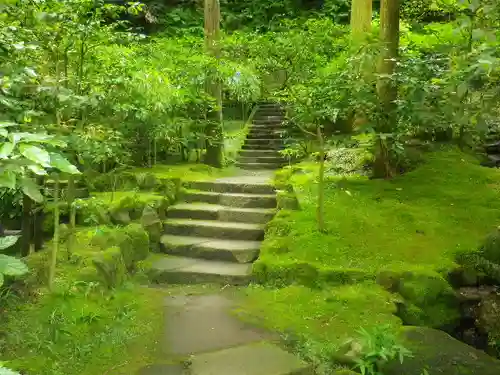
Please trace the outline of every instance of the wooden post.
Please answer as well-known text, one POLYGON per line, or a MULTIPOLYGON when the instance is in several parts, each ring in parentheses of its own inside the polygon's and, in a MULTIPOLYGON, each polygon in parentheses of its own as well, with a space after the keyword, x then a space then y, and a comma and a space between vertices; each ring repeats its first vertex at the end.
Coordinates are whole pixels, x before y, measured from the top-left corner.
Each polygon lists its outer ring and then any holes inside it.
MULTIPOLYGON (((207 93, 215 99, 215 107, 211 108, 208 114, 208 124, 206 130, 207 141, 206 142, 206 148, 205 163, 218 168, 222 167, 223 157, 223 140, 222 117, 222 89, 221 84, 215 76, 215 72, 211 70, 209 80, 207 83, 207 93)), ((220 36, 220 5, 219 0, 205 0, 204 14, 205 22, 204 26, 205 36, 205 41, 207 53, 217 59, 220 57, 220 48, 218 44, 220 36)))

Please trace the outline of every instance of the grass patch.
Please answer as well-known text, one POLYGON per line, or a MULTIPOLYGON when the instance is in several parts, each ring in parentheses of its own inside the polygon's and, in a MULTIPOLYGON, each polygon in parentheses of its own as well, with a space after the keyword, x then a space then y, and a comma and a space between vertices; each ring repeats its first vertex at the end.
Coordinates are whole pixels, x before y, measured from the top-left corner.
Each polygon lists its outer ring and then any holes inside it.
POLYGON ((161 291, 141 287, 131 284, 109 293, 103 291, 89 283, 66 283, 59 285, 55 293, 40 292, 35 301, 19 305, 9 312, 9 319, 2 325, 6 335, 1 350, 3 358, 8 361, 9 366, 25 373, 43 375, 63 375, 69 372, 76 375, 101 375, 108 372, 118 375, 130 374, 153 361, 157 347, 158 335, 162 330, 163 318, 161 291))
POLYGON ((167 165, 158 164, 150 168, 134 168, 127 172, 134 174, 145 173, 150 173, 161 179, 182 179, 183 181, 198 180, 210 180, 218 178, 231 176, 235 173, 235 169, 230 167, 228 168, 219 169, 203 164, 191 164, 167 165))
POLYGON ((452 267, 455 253, 475 250, 481 241, 500 221, 500 175, 497 170, 483 168, 471 157, 455 150, 445 150, 428 155, 427 162, 416 170, 390 181, 380 180, 369 180, 363 177, 331 178, 326 185, 325 219, 328 233, 322 234, 317 231, 315 213, 316 185, 309 180, 314 174, 298 176, 293 180, 303 211, 283 212, 270 227, 259 262, 272 264, 304 262, 322 267, 341 269, 359 269, 375 275, 382 270, 406 270, 421 269, 441 271, 452 267), (278 251, 274 241, 281 241, 283 245, 278 251), (283 237, 294 238, 289 241, 282 241, 283 237))
POLYGON ((327 176, 325 192, 325 209, 326 233, 318 232, 316 223, 317 173, 316 166, 305 162, 301 173, 295 173, 288 179, 293 185, 299 199, 301 211, 282 210, 268 225, 260 257, 253 266, 257 281, 268 287, 250 287, 242 304, 255 321, 282 332, 293 331, 300 337, 300 348, 314 358, 322 358, 321 362, 327 362, 346 338, 356 336, 360 327, 369 328, 383 324, 396 328, 401 324, 400 317, 407 324, 435 327, 454 327, 458 318, 458 302, 447 278, 448 273, 456 267, 456 254, 475 252, 486 235, 496 228, 500 219, 500 175, 497 170, 481 167, 476 159, 455 149, 446 148, 426 155, 424 161, 417 169, 391 180, 373 180, 360 176, 327 176), (396 317, 396 301, 399 306, 396 317))

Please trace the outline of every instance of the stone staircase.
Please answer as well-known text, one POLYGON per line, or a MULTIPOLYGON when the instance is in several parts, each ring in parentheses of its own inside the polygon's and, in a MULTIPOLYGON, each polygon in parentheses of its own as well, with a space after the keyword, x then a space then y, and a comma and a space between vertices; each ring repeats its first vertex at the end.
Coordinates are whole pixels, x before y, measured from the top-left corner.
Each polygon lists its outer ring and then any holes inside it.
POLYGON ((209 181, 194 181, 185 183, 182 202, 169 207, 164 227, 164 234, 161 239, 161 247, 166 256, 153 263, 150 275, 153 282, 160 283, 190 284, 197 283, 216 283, 236 285, 247 284, 251 278, 252 262, 258 258, 261 241, 264 237, 265 224, 273 217, 276 211, 276 195, 273 185, 260 179, 253 181, 238 182, 238 178, 209 181))
POLYGON ((284 110, 277 104, 269 103, 265 103, 259 105, 245 142, 239 154, 237 164, 240 168, 250 170, 277 169, 287 164, 286 161, 279 151, 284 148, 282 136, 282 126, 284 119, 284 110))

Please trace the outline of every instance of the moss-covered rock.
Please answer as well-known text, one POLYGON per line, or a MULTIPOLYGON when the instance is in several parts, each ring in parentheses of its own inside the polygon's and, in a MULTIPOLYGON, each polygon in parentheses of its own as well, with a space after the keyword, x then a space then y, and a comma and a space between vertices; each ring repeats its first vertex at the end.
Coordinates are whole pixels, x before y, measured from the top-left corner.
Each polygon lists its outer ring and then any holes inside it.
POLYGON ((94 258, 93 262, 102 281, 107 287, 111 289, 123 284, 126 279, 126 266, 122 252, 118 245, 105 250, 94 258))
POLYGON ((163 227, 161 219, 156 210, 149 206, 145 206, 141 218, 141 224, 147 233, 149 237, 150 245, 151 250, 158 252, 160 248, 160 241, 163 234, 163 227))
POLYGON ((386 375, 422 375, 424 369, 431 375, 435 374, 446 375, 496 375, 500 373, 500 362, 484 353, 453 338, 444 332, 424 327, 403 327, 401 331, 401 340, 403 345, 412 352, 412 356, 405 358, 402 364, 396 361, 382 365, 382 372, 386 375))
POLYGON ((379 274, 377 277, 378 283, 393 293, 397 293, 402 297, 404 302, 400 304, 398 314, 405 324, 412 325, 420 325, 434 327, 443 327, 454 326, 460 318, 458 299, 450 284, 442 276, 435 272, 427 271, 416 271, 394 272, 387 271, 379 274))
POLYGON ((300 208, 298 200, 296 196, 293 192, 281 191, 277 191, 277 205, 278 209, 299 210, 300 208))
POLYGON ((487 236, 479 247, 475 252, 461 252, 457 254, 456 261, 460 264, 462 269, 467 271, 469 275, 473 274, 477 278, 476 283, 500 283, 500 229, 497 229, 487 236))
POLYGON ((121 230, 123 236, 119 246, 123 255, 126 267, 129 272, 135 272, 137 262, 138 262, 147 258, 149 253, 149 236, 142 226, 138 224, 131 224, 121 230))

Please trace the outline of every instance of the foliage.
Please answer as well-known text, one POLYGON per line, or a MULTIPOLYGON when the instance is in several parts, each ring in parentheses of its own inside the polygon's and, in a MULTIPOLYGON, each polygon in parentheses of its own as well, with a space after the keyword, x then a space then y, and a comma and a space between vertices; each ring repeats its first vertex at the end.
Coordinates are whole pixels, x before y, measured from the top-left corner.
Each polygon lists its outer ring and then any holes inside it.
POLYGON ((113 292, 105 292, 96 283, 64 281, 59 283, 53 294, 41 293, 38 299, 15 308, 7 321, 2 323, 8 333, 1 348, 2 352, 9 361, 9 366, 28 374, 53 375, 66 374, 69 367, 73 374, 101 373, 108 371, 118 374, 126 374, 134 372, 151 360, 157 333, 156 329, 162 323, 162 311, 157 292, 144 290, 131 285, 125 286, 113 292), (123 368, 124 352, 128 352, 127 365, 123 368))
POLYGON ((411 352, 401 345, 396 342, 396 338, 388 326, 378 326, 368 330, 361 328, 358 332, 361 337, 359 343, 361 351, 357 360, 356 368, 360 370, 362 375, 382 375, 380 368, 380 363, 392 361, 397 358, 402 364, 405 357, 410 356, 411 352))
MULTIPOLYGON (((3 285, 5 276, 21 276, 27 273, 28 269, 26 265, 21 261, 14 257, 8 256, 0 253, 0 287, 3 285)), ((0 251, 4 250, 12 246, 17 242, 18 238, 17 236, 7 236, 3 237, 0 237, 0 251)))

